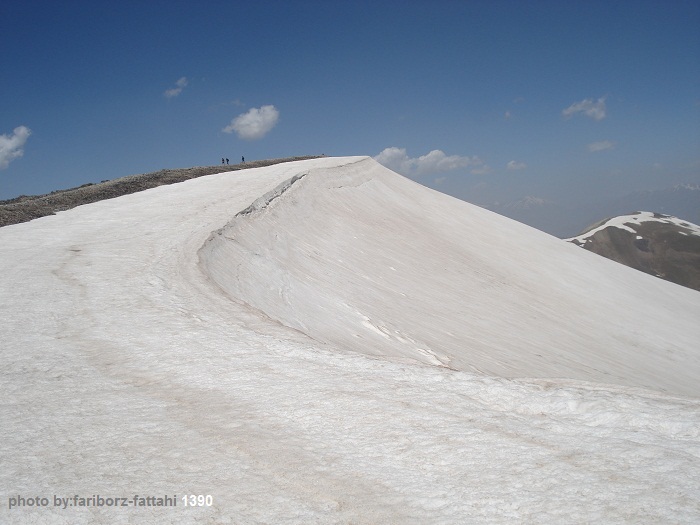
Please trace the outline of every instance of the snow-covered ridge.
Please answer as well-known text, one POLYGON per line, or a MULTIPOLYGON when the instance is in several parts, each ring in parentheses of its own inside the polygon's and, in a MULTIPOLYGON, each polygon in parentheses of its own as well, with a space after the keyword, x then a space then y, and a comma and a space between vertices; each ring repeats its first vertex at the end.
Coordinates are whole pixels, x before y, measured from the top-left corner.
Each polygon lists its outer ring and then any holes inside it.
POLYGON ((650 212, 642 211, 633 214, 620 216, 612 218, 578 236, 566 240, 581 245, 589 241, 592 236, 608 227, 614 227, 637 234, 635 226, 646 222, 658 222, 673 225, 679 227, 679 233, 700 236, 700 226, 694 224, 676 217, 650 212))
POLYGON ((0 523, 47 524, 177 523, 186 525, 230 523, 431 525, 557 523, 695 523, 700 502, 700 409, 697 349, 699 294, 634 272, 522 225, 426 189, 361 157, 316 159, 205 177, 80 207, 48 217, 0 229, 0 400, 0 523), (133 497, 178 495, 178 508, 53 507, 53 496, 133 497), (9 497, 49 497, 49 507, 8 508, 9 497), (212 507, 183 508, 184 494, 212 495, 212 507))
POLYGON ((695 347, 700 334, 693 317, 700 316, 700 302, 694 294, 673 291, 645 276, 577 250, 562 241, 482 209, 424 188, 368 159, 334 168, 311 170, 271 204, 247 215, 238 215, 199 251, 203 271, 232 298, 251 306, 278 322, 332 347, 373 355, 507 377, 556 377, 651 388, 699 396, 700 392, 694 378, 700 374, 700 353, 695 347))
POLYGON ((248 215, 254 212, 259 212, 265 208, 275 199, 279 197, 293 185, 297 181, 304 177, 307 173, 300 173, 290 179, 283 182, 274 189, 256 200, 249 206, 245 209, 241 211, 238 215, 243 216, 248 215))

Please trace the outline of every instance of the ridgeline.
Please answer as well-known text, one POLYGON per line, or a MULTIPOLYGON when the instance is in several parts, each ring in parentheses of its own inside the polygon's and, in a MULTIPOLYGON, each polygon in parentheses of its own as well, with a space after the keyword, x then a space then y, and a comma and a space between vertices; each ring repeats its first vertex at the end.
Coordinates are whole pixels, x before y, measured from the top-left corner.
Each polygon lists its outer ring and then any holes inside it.
POLYGON ((280 163, 318 158, 323 156, 298 156, 284 158, 252 161, 234 165, 222 165, 186 168, 182 169, 165 169, 155 172, 127 176, 98 183, 88 183, 76 188, 54 191, 48 194, 35 196, 21 196, 0 202, 0 227, 25 222, 82 205, 134 193, 159 186, 172 184, 199 177, 214 174, 267 166, 280 163))

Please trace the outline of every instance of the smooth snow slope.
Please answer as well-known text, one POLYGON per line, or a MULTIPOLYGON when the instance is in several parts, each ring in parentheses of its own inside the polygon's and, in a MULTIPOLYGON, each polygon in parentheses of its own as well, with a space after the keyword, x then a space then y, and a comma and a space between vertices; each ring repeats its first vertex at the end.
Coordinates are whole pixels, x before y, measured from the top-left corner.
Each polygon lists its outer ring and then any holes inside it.
POLYGON ((556 238, 464 202, 427 189, 387 169, 368 158, 335 170, 312 169, 270 194, 214 235, 200 252, 204 269, 227 293, 323 343, 368 354, 409 359, 466 371, 477 371, 505 377, 560 377, 650 388, 700 397, 700 294, 663 283, 578 250, 556 238))
POLYGON ((601 379, 697 395, 689 383, 698 366, 690 357, 696 339, 697 293, 650 278, 488 213, 485 214, 402 180, 365 158, 318 159, 207 177, 80 207, 54 216, 0 229, 0 524, 209 523, 213 524, 695 523, 700 512, 700 400, 613 384, 594 384, 566 379, 509 379, 471 371, 485 362, 493 373, 601 379), (578 377, 573 356, 577 353, 558 346, 572 330, 571 345, 581 346, 574 328, 558 331, 543 321, 573 304, 585 312, 568 312, 592 329, 591 342, 609 343, 608 351, 591 344, 599 371, 583 370, 578 377), (177 508, 53 507, 53 497, 179 496, 177 508), (517 333, 539 338, 541 354, 558 360, 538 366, 533 358, 509 362, 533 343, 500 333, 511 318, 517 333), (663 378, 651 383, 647 369, 688 358, 677 386, 663 378), (239 272, 260 270, 262 285, 244 289, 239 299, 230 284, 239 272), (324 335, 312 317, 323 310, 298 299, 304 292, 335 313, 324 335), (260 222, 273 221, 280 240, 275 250, 262 235, 257 250, 244 230, 265 235, 260 222), (49 508, 7 508, 11 497, 48 497, 49 508), (213 507, 184 508, 180 499, 185 493, 213 495, 213 507), (475 336, 456 345, 460 322, 471 325, 474 334, 491 340, 493 358, 475 336), (230 236, 237 228, 246 246, 238 260, 218 230, 230 236), (308 318, 285 306, 277 314, 269 297, 282 291, 308 318), (319 219, 308 200, 324 185, 331 199, 317 205, 329 213, 319 219), (617 325, 616 336, 596 336, 597 307, 616 315, 600 325, 606 334, 617 325), (279 288, 286 238, 289 286, 279 288), (438 320, 439 312, 454 319, 450 304, 460 304, 457 321, 438 320), (338 234, 336 255, 323 225, 338 234), (325 272, 337 272, 336 290, 329 289, 325 272), (496 296, 476 295, 489 282, 496 296), (343 279, 362 279, 361 293, 343 279), (400 212, 404 226, 390 239, 400 212), (548 337, 527 326, 543 323, 548 337), (456 297, 460 286, 476 296, 456 297), (536 289, 546 295, 518 299, 536 289), (666 322, 678 332, 667 340, 666 322), (304 272, 317 268, 303 288, 304 272), (427 297, 430 280, 438 297, 427 297), (638 336, 625 324, 634 318, 638 336), (542 249, 557 259, 546 264, 542 249), (370 298, 386 295, 387 300, 370 304, 370 298), (441 267, 444 274, 420 274, 441 267), (654 349, 663 349, 664 357, 653 356, 654 349))

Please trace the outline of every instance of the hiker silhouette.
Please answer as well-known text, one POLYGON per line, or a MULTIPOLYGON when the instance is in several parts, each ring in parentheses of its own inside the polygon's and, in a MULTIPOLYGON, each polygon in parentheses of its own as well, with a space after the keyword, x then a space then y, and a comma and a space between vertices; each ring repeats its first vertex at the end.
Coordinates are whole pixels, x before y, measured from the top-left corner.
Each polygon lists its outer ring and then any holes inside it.
POLYGON ((226 165, 229 165, 229 160, 230 159, 226 158, 226 165))
POLYGON ((242 163, 246 162, 245 161, 245 159, 242 155, 242 163))

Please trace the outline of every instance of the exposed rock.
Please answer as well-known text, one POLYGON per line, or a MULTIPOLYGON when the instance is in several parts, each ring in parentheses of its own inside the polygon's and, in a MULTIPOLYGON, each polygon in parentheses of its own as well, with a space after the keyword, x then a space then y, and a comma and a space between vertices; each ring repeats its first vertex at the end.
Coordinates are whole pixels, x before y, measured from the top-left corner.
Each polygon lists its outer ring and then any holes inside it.
POLYGON ((638 212, 631 215, 617 217, 599 222, 581 235, 567 240, 588 250, 654 276, 700 291, 700 226, 668 215, 648 212, 638 212))

